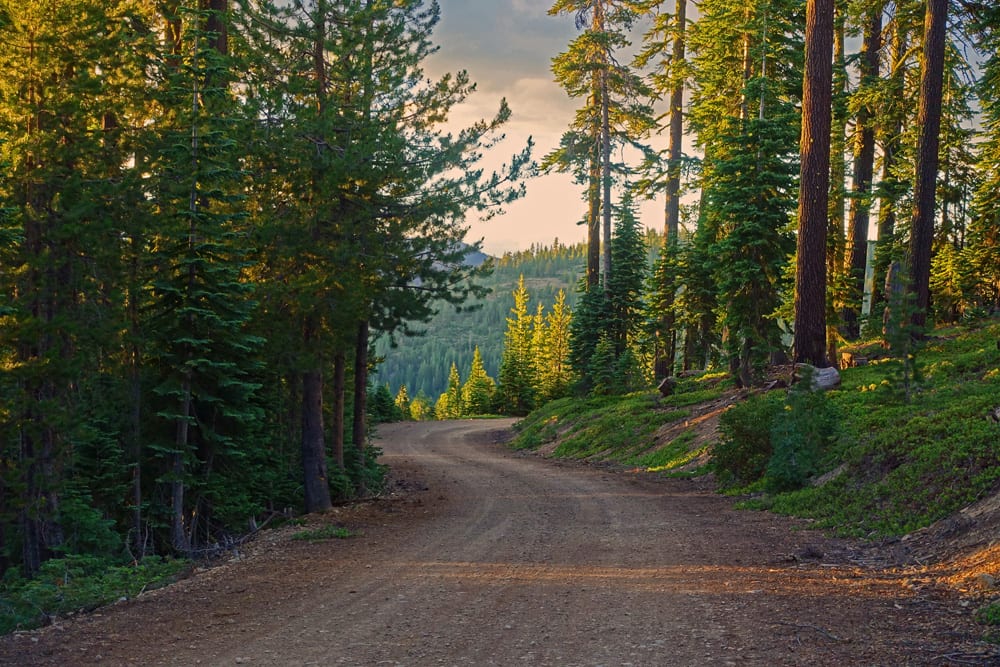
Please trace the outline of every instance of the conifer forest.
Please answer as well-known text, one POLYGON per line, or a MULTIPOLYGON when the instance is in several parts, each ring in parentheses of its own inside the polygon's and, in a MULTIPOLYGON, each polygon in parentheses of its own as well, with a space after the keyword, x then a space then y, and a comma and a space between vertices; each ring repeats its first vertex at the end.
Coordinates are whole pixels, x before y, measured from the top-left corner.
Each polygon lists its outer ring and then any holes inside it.
POLYGON ((724 369, 740 387, 761 384, 770 365, 790 361, 836 367, 842 344, 892 330, 918 339, 934 323, 976 320, 1000 310, 1000 7, 981 0, 554 0, 548 14, 575 26, 577 36, 552 58, 551 74, 577 109, 557 146, 519 146, 496 155, 512 110, 498 98, 493 115, 455 130, 448 117, 476 88, 462 68, 433 79, 424 74, 441 11, 434 0, 0 0, 0 463, 0 568, 31 576, 51 559, 84 554, 111 562, 209 554, 275 516, 328 509, 335 501, 377 494, 385 475, 369 433, 376 421, 527 413, 554 398, 627 393, 695 369, 724 369), (527 193, 538 173, 568 173, 577 188, 584 243, 548 245, 489 259, 465 236, 472 219, 490 219, 527 193), (664 202, 662 219, 640 220, 637 205, 648 198, 664 202))

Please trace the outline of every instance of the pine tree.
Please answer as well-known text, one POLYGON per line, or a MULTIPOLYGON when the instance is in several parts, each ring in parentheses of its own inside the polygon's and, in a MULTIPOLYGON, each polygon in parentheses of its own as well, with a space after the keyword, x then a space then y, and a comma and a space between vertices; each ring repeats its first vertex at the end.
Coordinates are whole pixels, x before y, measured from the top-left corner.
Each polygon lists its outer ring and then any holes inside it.
POLYGON ((121 266, 117 230, 124 227, 138 196, 136 173, 124 164, 132 139, 124 136, 121 121, 141 107, 142 53, 146 47, 136 33, 144 28, 142 11, 128 12, 126 3, 58 0, 47 3, 5 3, 0 14, 0 62, 8 74, 0 84, 0 157, 0 207, 4 212, 0 310, 4 319, 0 332, 0 399, 4 404, 3 427, 10 436, 0 446, 0 456, 4 461, 0 539, 21 547, 20 564, 29 576, 63 547, 74 522, 99 513, 72 473, 86 451, 102 451, 115 461, 120 453, 109 447, 117 435, 116 411, 104 402, 128 395, 116 377, 125 314, 116 307, 121 266), (63 508, 63 497, 74 500, 63 508))
POLYGON ((859 85, 852 97, 852 106, 856 107, 855 118, 855 134, 853 154, 853 180, 850 198, 849 222, 847 227, 846 272, 848 289, 841 315, 845 338, 854 339, 860 335, 859 321, 864 293, 864 283, 868 252, 868 239, 876 143, 875 128, 875 108, 872 89, 879 77, 883 24, 883 3, 877 2, 868 9, 864 20, 862 47, 859 70, 859 85))
POLYGON ((405 384, 400 386, 394 399, 394 403, 401 419, 406 420, 412 419, 411 408, 411 401, 409 397, 407 388, 405 384))
POLYGON ((492 409, 496 382, 487 374, 478 345, 474 349, 473 357, 467 378, 461 390, 461 396, 464 408, 464 415, 473 416, 489 414, 492 409))
MULTIPOLYGON (((406 329, 405 322, 426 320, 441 300, 457 304, 478 291, 477 269, 464 264, 465 215, 474 210, 491 216, 523 192, 519 181, 530 166, 530 145, 496 172, 486 173, 479 166, 483 151, 492 146, 511 112, 502 102, 496 115, 453 135, 441 127, 454 107, 475 89, 465 73, 426 83, 419 69, 434 47, 429 37, 440 16, 437 5, 419 1, 359 0, 293 6, 260 0, 246 3, 244 30, 257 51, 267 56, 247 78, 252 117, 261 119, 252 156, 263 250, 260 264, 275 317, 295 328, 283 335, 296 355, 289 371, 321 379, 327 364, 324 351, 354 353, 353 441, 363 469, 367 436, 364 415, 371 333, 406 329), (300 53, 312 54, 309 72, 299 66, 300 53), (287 197, 289 191, 307 193, 302 197, 287 197)), ((320 437, 303 437, 303 445, 316 461, 323 448, 320 437)), ((304 404, 316 424, 323 404, 312 400, 304 404)), ((313 469, 308 477, 315 482, 323 474, 313 469)))
POLYGON ((452 362, 449 373, 448 387, 446 393, 447 419, 457 419, 466 415, 466 407, 463 400, 462 386, 460 377, 456 364, 452 362))
POLYGON ((517 288, 514 292, 514 306, 511 310, 512 317, 508 317, 498 381, 497 398, 498 409, 501 413, 519 415, 528 413, 535 405, 534 387, 535 381, 534 352, 532 346, 532 326, 535 318, 528 311, 529 296, 522 275, 519 279, 517 288))
POLYGON ((981 178, 975 192, 973 204, 973 218, 970 226, 967 245, 963 253, 963 267, 969 276, 967 294, 981 313, 1000 309, 1000 8, 978 3, 973 18, 973 25, 981 41, 981 51, 989 55, 983 64, 982 73, 978 88, 983 112, 983 124, 985 139, 980 147, 978 168, 981 178))
POLYGON ((576 389, 581 393, 589 394, 597 384, 594 374, 595 367, 592 363, 599 345, 603 341, 606 346, 610 346, 613 354, 613 345, 604 332, 604 327, 608 319, 608 301, 604 290, 599 284, 596 288, 586 289, 585 284, 581 284, 579 298, 570 325, 570 338, 569 361, 577 381, 576 389))
POLYGON ((572 374, 569 361, 570 349, 570 330, 572 314, 566 303, 566 296, 564 290, 560 290, 550 311, 544 317, 544 323, 536 322, 536 333, 540 332, 541 336, 536 336, 536 358, 538 362, 536 382, 536 389, 539 404, 562 397, 568 394, 572 381, 572 374))
POLYGON ((600 276, 599 262, 602 228, 604 273, 610 276, 612 260, 610 250, 612 219, 611 191, 613 174, 628 173, 624 165, 611 164, 612 152, 628 145, 645 153, 649 151, 640 143, 655 124, 647 101, 652 95, 644 81, 628 67, 617 63, 615 52, 630 46, 627 34, 637 17, 638 3, 621 0, 556 0, 549 11, 550 15, 573 14, 578 28, 588 27, 569 46, 567 51, 554 58, 552 68, 557 80, 572 98, 583 98, 588 101, 578 111, 570 130, 563 136, 560 147, 547 155, 543 163, 544 168, 573 173, 578 183, 586 186, 588 242, 587 289, 596 286, 600 276))
POLYGON ((188 553, 198 529, 195 521, 212 517, 203 497, 185 497, 197 475, 198 461, 219 461, 228 456, 238 457, 237 436, 262 416, 254 398, 257 387, 249 377, 254 370, 252 353, 260 342, 245 331, 253 307, 248 286, 239 279, 246 262, 240 242, 241 202, 236 193, 239 183, 237 144, 231 133, 236 106, 229 90, 233 65, 208 30, 209 21, 225 18, 176 2, 165 5, 163 18, 169 37, 160 64, 156 97, 164 116, 161 133, 150 148, 157 240, 152 262, 156 269, 147 328, 156 334, 150 365, 156 376, 157 416, 164 420, 159 448, 164 458, 161 479, 171 488, 171 546, 178 553, 188 553))
POLYGON ((611 275, 606 284, 607 311, 608 319, 604 325, 604 332, 612 344, 616 359, 622 356, 629 347, 633 345, 642 325, 644 287, 648 271, 646 266, 648 253, 641 234, 634 204, 630 196, 626 194, 620 205, 616 216, 615 233, 611 243, 612 260, 617 268, 611 275))

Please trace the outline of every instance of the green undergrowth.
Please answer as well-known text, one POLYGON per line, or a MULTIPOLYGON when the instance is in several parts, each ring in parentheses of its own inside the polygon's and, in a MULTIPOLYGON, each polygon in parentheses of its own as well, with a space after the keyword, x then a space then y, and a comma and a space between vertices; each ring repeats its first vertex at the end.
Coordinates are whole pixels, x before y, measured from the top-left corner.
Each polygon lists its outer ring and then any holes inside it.
POLYGON ((107 560, 95 557, 78 555, 44 562, 37 577, 25 580, 15 569, 9 569, 0 582, 0 635, 45 624, 53 619, 79 612, 92 610, 118 600, 133 598, 142 592, 169 584, 190 567, 190 561, 155 558, 149 558, 132 565, 110 566, 107 560))
POLYGON ((551 402, 534 412, 516 425, 517 436, 511 445, 517 449, 536 449, 546 444, 555 443, 554 456, 566 458, 605 461, 663 471, 685 464, 693 458, 689 446, 693 435, 682 434, 670 442, 657 446, 653 435, 664 425, 684 419, 690 415, 690 406, 720 398, 727 385, 715 377, 682 380, 673 395, 663 398, 656 392, 640 392, 622 396, 598 397, 585 399, 567 398, 551 402))
MULTIPOLYGON (((990 415, 1000 407, 1000 323, 996 318, 977 326, 935 330, 903 365, 875 343, 854 348, 855 355, 869 358, 869 364, 843 370, 841 387, 819 395, 774 391, 742 403, 723 414, 719 429, 725 433, 711 445, 712 469, 723 491, 751 497, 743 506, 814 519, 814 526, 837 534, 872 538, 899 536, 928 525, 1000 489, 1000 424, 990 415)), ((555 442, 555 456, 608 461, 667 472, 694 458, 690 431, 674 426, 671 441, 655 443, 652 436, 662 425, 685 418, 696 404, 717 399, 728 386, 701 379, 682 379, 674 395, 664 400, 653 392, 595 399, 565 399, 546 405, 518 424, 514 447, 532 449, 555 442)))
POLYGON ((928 525, 997 490, 1000 483, 1000 425, 989 416, 1000 404, 1000 324, 995 324, 971 330, 938 330, 915 355, 919 378, 908 400, 899 390, 891 360, 843 371, 842 388, 827 394, 842 416, 838 437, 824 464, 825 471, 838 471, 828 482, 758 499, 752 505, 816 520, 815 526, 846 535, 868 537, 899 536, 928 525))

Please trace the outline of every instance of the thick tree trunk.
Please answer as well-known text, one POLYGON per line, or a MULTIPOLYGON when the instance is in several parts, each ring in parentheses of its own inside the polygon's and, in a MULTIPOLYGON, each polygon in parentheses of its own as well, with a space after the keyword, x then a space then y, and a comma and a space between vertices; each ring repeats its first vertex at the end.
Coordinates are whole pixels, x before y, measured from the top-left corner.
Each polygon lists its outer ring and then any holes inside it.
MULTIPOLYGON (((358 326, 357 332, 354 376, 353 440, 361 470, 366 466, 365 453, 367 434, 367 392, 368 370, 369 340, 369 321, 361 321, 358 326)), ((359 495, 363 496, 367 495, 368 490, 362 477, 355 481, 359 495)))
POLYGON ((803 90, 800 193, 799 200, 795 303, 794 361, 827 367, 825 349, 826 327, 826 267, 827 199, 829 188, 833 30, 834 24, 834 0, 809 0, 807 7, 805 76, 803 90))
POLYGON ((948 0, 928 0, 925 18, 922 74, 917 124, 919 129, 914 197, 914 209, 909 250, 910 290, 915 296, 915 308, 910 322, 918 329, 925 326, 930 307, 930 270, 934 230, 939 143, 947 20, 948 0))
POLYGON ((305 509, 307 513, 326 511, 332 506, 329 487, 323 424, 323 386, 322 371, 317 368, 302 373, 302 440, 301 453, 304 477, 305 509))
MULTIPOLYGON (((867 261, 870 202, 873 178, 875 150, 875 130, 872 111, 866 103, 859 108, 856 120, 856 134, 853 169, 854 173, 850 206, 847 242, 848 263, 846 267, 849 289, 841 315, 844 336, 849 339, 857 339, 860 334, 859 320, 864 294, 866 265, 867 261)), ((861 86, 865 86, 879 77, 879 59, 882 43, 882 6, 878 5, 872 9, 864 31, 860 77, 861 86)))

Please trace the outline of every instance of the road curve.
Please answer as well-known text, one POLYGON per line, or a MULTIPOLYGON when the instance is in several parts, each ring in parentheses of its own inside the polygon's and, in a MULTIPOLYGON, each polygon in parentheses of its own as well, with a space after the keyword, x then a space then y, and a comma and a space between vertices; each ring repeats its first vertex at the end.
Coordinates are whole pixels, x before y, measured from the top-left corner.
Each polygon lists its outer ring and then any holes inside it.
POLYGON ((299 544, 271 560, 247 560, 184 582, 173 589, 112 608, 93 618, 0 644, 0 664, 13 657, 18 664, 251 665, 788 665, 935 664, 934 655, 948 652, 955 635, 929 640, 944 631, 899 574, 872 572, 836 562, 841 543, 790 528, 790 521, 767 514, 733 510, 731 501, 683 480, 667 480, 554 461, 514 452, 495 442, 510 420, 388 424, 379 428, 385 461, 414 488, 410 505, 372 520, 359 539, 299 544))

